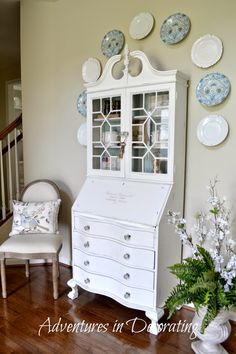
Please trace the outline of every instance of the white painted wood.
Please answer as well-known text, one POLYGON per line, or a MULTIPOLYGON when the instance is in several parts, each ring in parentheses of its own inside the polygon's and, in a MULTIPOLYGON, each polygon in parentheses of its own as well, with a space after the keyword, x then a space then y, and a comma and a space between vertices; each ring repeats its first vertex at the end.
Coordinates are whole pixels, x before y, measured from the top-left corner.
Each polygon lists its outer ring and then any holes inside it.
POLYGON ((142 289, 131 288, 124 285, 111 278, 107 277, 103 275, 94 274, 89 272, 87 272, 76 266, 73 266, 73 279, 77 280, 81 287, 90 291, 90 289, 95 289, 109 292, 116 295, 117 297, 128 305, 130 303, 139 304, 146 307, 153 307, 153 292, 142 289))
POLYGON ((14 131, 15 151, 14 149, 15 155, 15 175, 16 191, 16 199, 19 200, 20 193, 19 178, 19 162, 18 151, 17 134, 17 128, 15 128, 14 131))
POLYGON ((6 207, 5 192, 5 188, 4 184, 5 182, 4 175, 3 158, 3 149, 2 140, 0 140, 0 165, 1 173, 0 171, 1 177, 1 198, 2 216, 2 220, 5 220, 6 218, 6 207))
POLYGON ((104 222, 104 220, 98 220, 90 218, 82 217, 76 211, 73 215, 74 221, 74 231, 81 232, 85 234, 90 235, 90 234, 104 237, 109 237, 109 239, 125 243, 128 247, 130 245, 132 246, 143 247, 152 249, 154 246, 155 231, 153 227, 152 232, 143 230, 140 228, 123 225, 118 225, 115 223, 108 222, 104 222))
POLYGON ((74 265, 79 267, 86 271, 88 271, 92 273, 104 275, 112 278, 127 286, 132 287, 144 289, 152 291, 154 290, 154 272, 136 268, 128 267, 125 265, 120 264, 117 260, 113 260, 106 258, 97 256, 93 256, 87 253, 85 253, 79 250, 75 249, 74 252, 74 265))
MULTIPOLYGON (((187 77, 176 70, 161 72, 152 67, 146 55, 138 50, 129 54, 127 47, 125 52, 123 76, 119 79, 115 79, 112 74, 114 65, 121 60, 121 55, 115 56, 109 59, 98 82, 87 84, 88 142, 87 158, 88 162, 88 176, 72 208, 72 236, 73 276, 70 286, 74 289, 78 285, 89 291, 109 296, 124 305, 136 309, 146 311, 146 315, 151 321, 148 332, 158 335, 158 319, 163 315, 163 304, 176 282, 168 270, 168 266, 181 260, 181 247, 179 241, 174 235, 173 230, 167 222, 167 209, 183 211, 186 119, 187 77), (106 170, 107 165, 97 163, 93 165, 92 160, 93 152, 97 157, 104 149, 109 150, 109 143, 120 152, 120 168, 115 165, 118 170, 106 170), (145 152, 167 161, 167 171, 158 170, 157 160, 149 171, 134 164, 134 169, 139 172, 133 172, 131 159, 145 157, 145 152), (107 124, 107 130, 111 136, 112 126, 117 125, 120 130, 120 147, 117 142, 108 143, 101 134, 100 124, 107 124), (130 55, 138 59, 142 62, 142 69, 139 75, 132 77, 129 73, 130 55), (119 109, 114 109, 114 113, 109 120, 104 108, 106 99, 111 110, 111 102, 115 101, 114 97, 118 97, 119 109), (165 138, 150 135, 157 132, 160 124, 159 135, 163 126, 168 124, 168 133, 165 138), (151 149, 168 148, 168 154, 159 155, 151 149), (150 109, 154 102, 155 112, 150 109), (143 146, 146 150, 142 155, 143 146), (152 103, 150 97, 155 97, 152 103), (135 151, 138 146, 139 152, 135 151), (135 129, 139 130, 137 135, 135 129), (122 142, 124 147, 122 152, 122 142)), ((73 298, 76 291, 72 290, 68 297, 73 298)), ((115 155, 113 150, 108 161, 115 155)))
POLYGON ((97 255, 115 260, 120 263, 128 266, 139 267, 145 269, 154 270, 154 260, 155 254, 153 250, 148 250, 141 248, 126 246, 125 244, 121 244, 107 238, 101 238, 84 235, 83 233, 76 233, 75 231, 73 242, 74 248, 93 255, 97 255))
POLYGON ((75 209, 80 213, 84 213, 104 217, 108 217, 112 219, 128 221, 138 224, 155 227, 159 223, 163 210, 163 206, 167 201, 170 191, 170 186, 166 184, 136 182, 127 180, 114 179, 102 178, 104 179, 87 178, 82 188, 78 197, 75 202, 75 209))
POLYGON ((13 209, 12 204, 13 197, 12 180, 12 166, 11 155, 10 138, 10 134, 8 134, 7 137, 7 142, 8 150, 7 154, 8 162, 8 182, 9 190, 8 188, 9 196, 9 207, 11 213, 13 209))

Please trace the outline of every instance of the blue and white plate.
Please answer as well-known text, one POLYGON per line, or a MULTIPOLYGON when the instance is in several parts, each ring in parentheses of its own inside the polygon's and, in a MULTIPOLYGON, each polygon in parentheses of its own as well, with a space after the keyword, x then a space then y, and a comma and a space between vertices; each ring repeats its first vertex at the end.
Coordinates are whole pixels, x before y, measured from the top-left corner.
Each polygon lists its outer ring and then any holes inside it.
POLYGON ((228 95, 230 91, 230 82, 228 78, 224 75, 218 72, 214 73, 208 74, 201 79, 196 89, 196 96, 199 102, 204 105, 207 106, 214 106, 221 103, 225 100, 228 95))
POLYGON ((163 42, 169 44, 175 44, 183 40, 187 35, 190 29, 190 20, 188 16, 179 12, 168 17, 163 23, 160 30, 160 36, 163 42))
POLYGON ((108 58, 109 58, 115 55, 119 54, 119 53, 123 47, 124 43, 124 36, 122 32, 118 30, 112 30, 105 35, 102 41, 101 46, 102 53, 108 58))
POLYGON ((85 117, 87 116, 87 94, 85 89, 84 91, 82 91, 78 97, 77 102, 77 109, 79 113, 85 117))

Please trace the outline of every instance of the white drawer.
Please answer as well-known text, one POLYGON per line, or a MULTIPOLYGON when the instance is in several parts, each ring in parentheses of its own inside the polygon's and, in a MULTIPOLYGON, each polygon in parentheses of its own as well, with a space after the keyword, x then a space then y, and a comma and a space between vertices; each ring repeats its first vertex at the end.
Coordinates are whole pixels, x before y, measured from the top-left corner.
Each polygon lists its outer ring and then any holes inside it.
POLYGON ((154 299, 154 294, 150 291, 137 289, 128 287, 123 285, 115 280, 111 278, 100 275, 90 273, 85 271, 78 267, 74 266, 73 269, 73 279, 77 281, 82 287, 93 292, 100 291, 104 294, 108 296, 114 296, 119 302, 119 298, 122 303, 126 302, 128 307, 130 303, 137 304, 142 306, 153 307, 154 299))
POLYGON ((154 269, 155 263, 155 252, 151 250, 147 250, 136 248, 128 247, 124 245, 110 240, 104 239, 97 237, 91 237, 75 232, 73 234, 73 248, 77 248, 89 254, 106 257, 114 260, 127 266, 131 266, 143 269, 154 269))
POLYGON ((78 266, 86 271, 107 276, 112 278, 124 284, 124 285, 153 291, 154 287, 154 273, 146 270, 138 269, 127 267, 113 260, 105 258, 89 255, 85 253, 78 250, 74 249, 73 258, 73 262, 74 266, 78 266))
POLYGON ((96 235, 110 238, 114 240, 126 243, 128 245, 132 245, 140 247, 145 247, 154 248, 154 232, 146 231, 141 229, 143 228, 128 227, 125 225, 116 225, 112 223, 108 223, 79 216, 75 211, 73 214, 73 219, 74 231, 80 231, 84 232, 89 235, 96 235))

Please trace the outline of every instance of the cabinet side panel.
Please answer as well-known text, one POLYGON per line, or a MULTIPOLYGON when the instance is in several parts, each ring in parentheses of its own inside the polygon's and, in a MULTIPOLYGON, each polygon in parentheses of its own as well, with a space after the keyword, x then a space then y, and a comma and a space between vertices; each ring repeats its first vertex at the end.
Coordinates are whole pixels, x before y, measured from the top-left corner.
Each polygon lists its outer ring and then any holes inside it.
POLYGON ((173 264, 181 261, 182 251, 181 241, 174 231, 173 225, 169 225, 167 214, 168 210, 180 211, 182 215, 184 212, 184 201, 185 179, 185 156, 186 124, 186 104, 187 88, 177 84, 176 112, 175 121, 175 132, 176 130, 174 146, 175 151, 174 156, 175 156, 174 163, 174 183, 159 226, 158 251, 157 290, 157 307, 162 306, 164 302, 169 295, 171 290, 178 282, 172 274, 171 275, 168 267, 173 264))

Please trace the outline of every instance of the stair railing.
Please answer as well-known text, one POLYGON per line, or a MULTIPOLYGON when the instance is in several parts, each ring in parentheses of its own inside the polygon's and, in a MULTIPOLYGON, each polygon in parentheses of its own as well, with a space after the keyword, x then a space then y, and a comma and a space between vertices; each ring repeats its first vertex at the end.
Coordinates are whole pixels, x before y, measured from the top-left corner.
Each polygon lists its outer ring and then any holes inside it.
POLYGON ((22 114, 19 117, 0 132, 0 200, 0 226, 12 215, 12 200, 14 199, 18 200, 20 195, 21 190, 23 187, 23 143, 22 120, 22 114))

